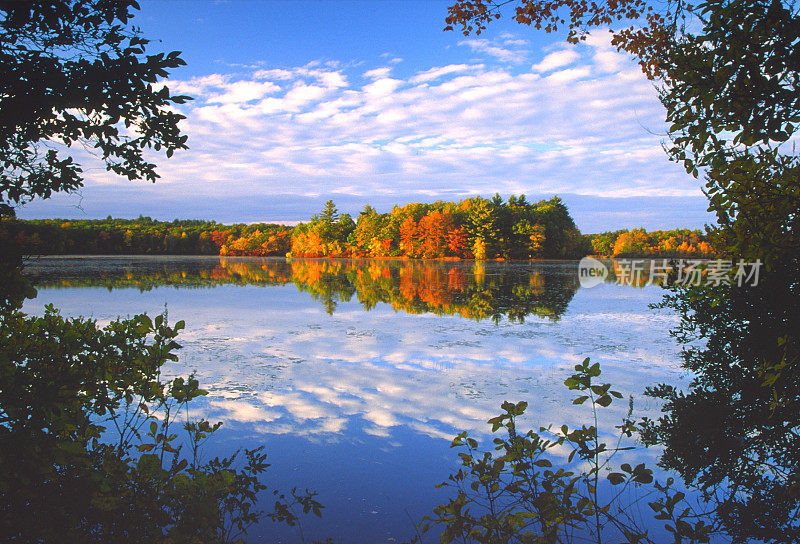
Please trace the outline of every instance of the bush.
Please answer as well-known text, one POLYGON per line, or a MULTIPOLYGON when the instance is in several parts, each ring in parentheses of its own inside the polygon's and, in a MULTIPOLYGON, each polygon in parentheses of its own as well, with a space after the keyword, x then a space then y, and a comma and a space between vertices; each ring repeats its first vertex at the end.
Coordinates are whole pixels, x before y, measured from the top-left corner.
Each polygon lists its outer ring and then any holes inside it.
MULTIPOLYGON (((0 531, 12 542, 196 542, 211 543, 235 541, 265 514, 256 508, 257 494, 267 487, 258 479, 268 466, 260 448, 201 463, 198 455, 200 444, 221 426, 204 420, 188 421, 188 403, 205 394, 194 377, 162 381, 160 370, 165 362, 177 359, 175 352, 180 346, 175 339, 184 322, 169 326, 163 315, 151 320, 146 314, 112 322, 102 330, 92 319, 65 319, 49 304, 42 317, 29 317, 17 310, 0 313, 0 467, 0 531), (186 418, 184 440, 179 440, 178 418, 186 418)), ((288 499, 279 494, 271 519, 295 523, 294 506, 319 514, 321 506, 310 491, 302 494, 293 491, 288 499)))
POLYGON ((547 427, 521 434, 516 428, 516 419, 525 412, 527 402, 503 402, 503 414, 489 420, 493 432, 503 430, 508 438, 494 438, 495 451, 478 451, 478 442, 462 431, 453 441, 451 446, 460 448, 461 468, 439 486, 454 489, 455 497, 440 505, 420 523, 415 543, 434 527, 442 528, 441 542, 511 543, 610 542, 665 542, 663 535, 653 536, 640 520, 635 507, 642 498, 626 502, 629 487, 642 488, 637 496, 650 498, 649 508, 676 542, 708 542, 712 529, 708 514, 695 512, 688 505, 684 493, 674 489, 672 477, 662 484, 654 480, 652 470, 641 464, 633 467, 623 462, 617 471, 612 471, 612 460, 617 453, 634 448, 621 445, 639 429, 632 419, 633 403, 631 399, 627 416, 617 428, 619 433, 614 444, 610 445, 600 441, 597 427, 598 411, 623 396, 608 384, 597 385, 592 380, 601 374, 599 363, 590 364, 588 358, 575 367, 576 373, 565 381, 567 388, 581 392, 573 404, 589 402, 595 424, 577 429, 547 427), (565 448, 569 451, 566 462, 556 453, 565 448))

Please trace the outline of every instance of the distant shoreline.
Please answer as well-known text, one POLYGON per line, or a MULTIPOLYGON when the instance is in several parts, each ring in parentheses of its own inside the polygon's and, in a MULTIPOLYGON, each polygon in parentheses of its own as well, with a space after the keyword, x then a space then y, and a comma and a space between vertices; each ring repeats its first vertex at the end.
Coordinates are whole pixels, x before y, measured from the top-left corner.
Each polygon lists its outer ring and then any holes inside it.
MULTIPOLYGON (((578 262, 582 258, 546 258, 514 259, 494 258, 484 259, 449 257, 425 258, 416 258, 405 256, 372 256, 298 257, 274 255, 261 256, 253 255, 176 254, 146 253, 95 253, 89 254, 75 253, 29 254, 25 259, 81 257, 85 258, 138 257, 165 258, 194 258, 199 257, 223 259, 246 259, 250 260, 261 259, 278 259, 304 261, 308 260, 327 261, 397 261, 420 262, 490 262, 499 263, 506 262, 510 263, 555 262, 578 262)), ((645 260, 664 259, 680 259, 709 260, 709 257, 700 257, 692 255, 622 255, 616 256, 589 254, 584 256, 602 260, 616 260, 639 259, 645 260)))

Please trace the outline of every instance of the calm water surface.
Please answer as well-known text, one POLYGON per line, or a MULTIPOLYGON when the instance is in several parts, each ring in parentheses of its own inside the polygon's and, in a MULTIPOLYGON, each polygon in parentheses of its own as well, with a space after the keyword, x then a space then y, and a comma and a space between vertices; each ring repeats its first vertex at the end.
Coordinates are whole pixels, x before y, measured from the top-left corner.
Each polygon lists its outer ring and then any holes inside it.
MULTIPOLYGON (((154 315, 167 310, 171 321, 185 320, 180 361, 164 368, 168 377, 195 371, 208 394, 193 414, 226 423, 205 451, 210 455, 227 454, 237 448, 265 445, 271 464, 266 480, 272 488, 314 488, 325 506, 323 519, 303 519, 303 540, 331 538, 342 543, 400 542, 413 536, 413 523, 447 496, 435 488, 458 464, 449 442, 455 434, 465 429, 489 446, 490 435, 486 420, 498 414, 503 400, 529 401, 526 425, 590 423, 587 411, 570 403, 574 395, 562 385, 574 365, 587 357, 602 364, 603 380, 636 397, 637 415, 657 415, 657 405, 640 395, 646 386, 659 382, 686 383, 678 365, 678 348, 667 332, 678 322, 673 314, 647 308, 663 296, 660 287, 635 288, 607 283, 587 290, 578 286, 576 262, 502 263, 441 263, 182 257, 47 257, 31 262, 27 271, 39 284, 39 297, 26 303, 26 311, 39 314, 49 302, 70 316, 91 316, 101 323, 142 312, 154 315)), ((251 532, 250 541, 298 542, 299 531, 266 522, 251 532)), ((623 401, 605 411, 599 428, 613 428, 627 407, 623 401)), ((658 452, 646 449, 619 460, 654 463, 658 452)))

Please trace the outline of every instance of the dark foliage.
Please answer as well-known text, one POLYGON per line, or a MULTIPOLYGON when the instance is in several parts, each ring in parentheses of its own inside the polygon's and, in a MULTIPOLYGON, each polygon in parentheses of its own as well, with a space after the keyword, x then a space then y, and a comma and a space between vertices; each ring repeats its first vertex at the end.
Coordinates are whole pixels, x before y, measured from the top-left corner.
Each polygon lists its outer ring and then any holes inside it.
POLYGON ((156 180, 155 166, 142 155, 144 149, 165 150, 167 157, 186 146, 186 136, 179 134, 178 123, 182 116, 170 110, 169 105, 183 103, 188 97, 172 95, 166 87, 157 85, 158 80, 168 75, 168 70, 185 64, 178 52, 146 54, 149 41, 127 26, 138 4, 133 0, 34 0, 26 2, 6 1, 0 3, 0 157, 3 163, 0 178, 0 212, 7 216, 15 206, 35 198, 47 198, 54 192, 73 191, 82 185, 82 169, 66 149, 77 145, 94 149, 110 170, 129 179, 156 180))

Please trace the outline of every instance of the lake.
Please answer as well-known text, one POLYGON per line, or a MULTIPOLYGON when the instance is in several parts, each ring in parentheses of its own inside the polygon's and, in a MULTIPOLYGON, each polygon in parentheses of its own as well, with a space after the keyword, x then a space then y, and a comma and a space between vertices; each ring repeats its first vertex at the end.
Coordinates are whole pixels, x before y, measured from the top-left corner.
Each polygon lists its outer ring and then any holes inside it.
MULTIPOLYGON (((634 287, 607 282, 588 289, 579 287, 576 262, 455 262, 302 260, 202 257, 118 257, 45 257, 31 261, 26 271, 37 283, 40 294, 23 309, 38 314, 51 302, 67 316, 91 316, 102 325, 120 316, 168 311, 169 321, 185 320, 179 360, 164 367, 167 377, 195 372, 208 394, 192 413, 225 424, 205 448, 206 456, 228 454, 237 448, 264 445, 272 464, 264 478, 271 489, 311 488, 319 492, 317 499, 325 506, 322 519, 304 518, 301 530, 265 522, 250 531, 249 541, 304 542, 330 537, 340 543, 399 542, 413 537, 415 523, 448 495, 433 487, 459 466, 456 451, 449 448, 453 436, 464 429, 490 448, 491 433, 486 421, 499 413, 503 400, 527 400, 530 408, 518 427, 590 423, 588 407, 571 405, 574 395, 562 383, 586 356, 602 365, 602 380, 635 397, 636 415, 658 415, 658 405, 641 395, 646 386, 661 382, 682 386, 689 380, 679 368, 679 348, 667 332, 679 322, 673 313, 648 308, 664 294, 658 286, 634 287)), ((617 402, 601 414, 600 429, 613 429, 627 409, 627 402, 617 402)), ((654 464, 659 454, 654 450, 636 450, 619 459, 654 464)), ((272 503, 265 491, 265 507, 272 503)))

